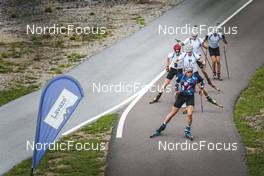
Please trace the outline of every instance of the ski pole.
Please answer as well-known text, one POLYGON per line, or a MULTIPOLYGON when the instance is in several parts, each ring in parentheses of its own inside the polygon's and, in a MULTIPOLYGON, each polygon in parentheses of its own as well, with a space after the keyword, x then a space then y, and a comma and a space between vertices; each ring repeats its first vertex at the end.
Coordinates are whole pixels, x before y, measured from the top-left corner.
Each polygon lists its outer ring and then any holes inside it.
POLYGON ((212 72, 213 72, 212 66, 210 62, 207 57, 207 53, 205 53, 205 52, 202 47, 201 49, 204 55, 207 62, 208 62, 209 66, 210 67, 212 72))
POLYGON ((201 91, 200 94, 201 107, 201 111, 204 112, 203 109, 203 102, 202 97, 203 91, 201 91))
POLYGON ((230 78, 230 77, 228 65, 226 54, 226 49, 224 45, 223 49, 224 47, 224 51, 225 61, 226 67, 228 78, 229 80, 230 78))
POLYGON ((207 58, 208 54, 208 50, 206 48, 206 55, 205 55, 207 58))
MULTIPOLYGON (((207 58, 207 50, 206 48, 205 54, 205 58, 207 58)), ((206 60, 205 62, 205 67, 206 65, 206 60)))

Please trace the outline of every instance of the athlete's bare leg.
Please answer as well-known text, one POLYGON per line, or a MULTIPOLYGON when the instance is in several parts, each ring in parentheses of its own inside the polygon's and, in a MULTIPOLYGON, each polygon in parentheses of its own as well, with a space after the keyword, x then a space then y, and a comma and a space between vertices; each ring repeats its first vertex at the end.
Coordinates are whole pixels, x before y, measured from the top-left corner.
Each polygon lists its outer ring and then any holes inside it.
POLYGON ((166 126, 170 121, 177 113, 179 110, 180 109, 173 106, 170 112, 165 118, 164 122, 162 124, 159 128, 159 129, 156 130, 154 134, 149 137, 152 138, 156 136, 159 136, 162 131, 165 130, 166 126))
POLYGON ((189 106, 187 106, 187 126, 191 126, 192 122, 193 106, 191 105, 189 106))
POLYGON ((205 61, 206 60, 203 60, 203 64, 201 68, 200 66, 201 72, 202 72, 204 76, 207 81, 208 85, 209 85, 218 91, 219 91, 221 90, 214 85, 209 77, 208 73, 207 72, 205 61))
POLYGON ((160 98, 162 94, 165 90, 168 85, 169 85, 171 80, 170 80, 166 78, 163 83, 161 88, 155 98, 149 102, 151 104, 159 101, 160 98))
POLYGON ((191 105, 187 107, 187 123, 186 127, 184 131, 185 133, 185 137, 191 140, 193 140, 193 137, 191 131, 192 118, 193 106, 191 105))
POLYGON ((171 80, 170 80, 166 78, 163 83, 161 89, 158 91, 161 93, 163 93, 166 88, 170 83, 171 80))
POLYGON ((173 106, 169 114, 165 117, 164 124, 165 124, 169 123, 172 118, 176 115, 179 110, 180 109, 173 106))
POLYGON ((217 76, 219 80, 222 80, 221 75, 221 67, 220 56, 216 56, 217 70, 217 76))
POLYGON ((216 65, 217 67, 216 57, 215 56, 211 56, 212 64, 213 70, 214 78, 216 78, 216 65))

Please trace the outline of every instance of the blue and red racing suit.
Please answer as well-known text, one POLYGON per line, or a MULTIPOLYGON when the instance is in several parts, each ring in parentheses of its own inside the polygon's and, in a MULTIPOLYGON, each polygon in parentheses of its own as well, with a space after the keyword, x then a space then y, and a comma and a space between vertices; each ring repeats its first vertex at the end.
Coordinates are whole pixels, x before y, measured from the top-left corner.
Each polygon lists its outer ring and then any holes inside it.
MULTIPOLYGON (((198 83, 198 79, 194 74, 192 77, 188 77, 185 75, 183 75, 179 80, 179 81, 180 82, 176 83, 176 87, 180 87, 177 89, 179 89, 179 93, 182 95, 186 96, 190 96, 194 95, 195 91, 195 87, 199 82, 198 83)), ((204 83, 202 80, 201 84, 202 88, 204 87, 204 83)))

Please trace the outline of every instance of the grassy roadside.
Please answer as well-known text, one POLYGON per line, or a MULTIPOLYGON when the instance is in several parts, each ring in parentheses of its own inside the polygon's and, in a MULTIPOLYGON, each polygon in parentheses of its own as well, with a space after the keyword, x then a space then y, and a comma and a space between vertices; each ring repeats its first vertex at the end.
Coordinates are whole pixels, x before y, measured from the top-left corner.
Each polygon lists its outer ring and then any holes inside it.
POLYGON ((250 176, 264 176, 264 116, 264 66, 260 67, 262 68, 257 69, 256 73, 253 77, 247 89, 242 92, 239 98, 236 103, 234 115, 235 119, 234 120, 237 127, 241 136, 243 142, 246 148, 246 160, 249 170, 250 176))
MULTIPOLYGON (((35 175, 47 175, 51 176, 56 175, 73 176, 95 176, 104 175, 104 171, 106 164, 106 156, 108 148, 108 143, 110 139, 112 128, 117 118, 117 114, 112 114, 104 116, 97 121, 91 124, 68 136, 64 137, 58 141, 58 144, 65 143, 69 141, 74 141, 73 145, 80 146, 79 143, 85 144, 90 144, 90 150, 77 150, 76 147, 71 147, 70 150, 64 150, 66 151, 58 150, 54 151, 50 150, 44 156, 37 170, 35 175)), ((31 161, 32 158, 28 158, 12 168, 12 169, 3 175, 7 176, 26 176, 30 175, 31 161)))
POLYGON ((32 92, 38 89, 39 87, 36 85, 32 85, 28 86, 18 86, 20 87, 11 88, 7 90, 1 90, 0 93, 0 106, 1 106, 15 99, 32 92))

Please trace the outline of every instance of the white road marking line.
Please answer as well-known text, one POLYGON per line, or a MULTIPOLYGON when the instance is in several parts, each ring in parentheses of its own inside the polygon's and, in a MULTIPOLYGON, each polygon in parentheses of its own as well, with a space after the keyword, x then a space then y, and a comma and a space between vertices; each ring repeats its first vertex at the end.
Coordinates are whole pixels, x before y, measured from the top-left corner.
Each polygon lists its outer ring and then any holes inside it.
POLYGON ((252 2, 254 1, 252 0, 250 0, 242 6, 231 15, 218 26, 220 27, 222 26, 226 23, 241 11, 246 7, 252 2))
POLYGON ((117 129, 116 138, 122 138, 123 127, 127 116, 130 111, 134 106, 144 95, 151 87, 154 83, 160 79, 165 73, 167 71, 163 70, 160 74, 147 85, 141 90, 139 94, 129 105, 122 114, 122 116, 120 118, 117 129))
MULTIPOLYGON (((116 136, 116 138, 122 138, 124 124, 127 116, 130 111, 134 106, 143 96, 154 83, 164 74, 165 74, 165 70, 164 70, 149 84, 148 84, 146 88, 140 91, 140 93, 137 98, 132 101, 122 114, 118 124, 116 136)), ((236 15, 247 6, 252 2, 254 1, 252 0, 250 0, 241 7, 237 10, 225 20, 217 27, 219 27, 223 26, 226 23, 236 15)))
POLYGON ((73 132, 90 123, 98 119, 103 116, 113 112, 119 109, 127 104, 135 98, 137 97, 140 92, 139 90, 138 92, 131 96, 127 99, 119 104, 111 108, 104 112, 99 114, 100 115, 95 116, 88 120, 83 122, 78 125, 67 131, 62 134, 64 136, 69 134, 73 132))

